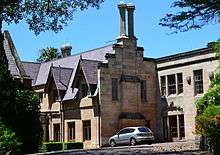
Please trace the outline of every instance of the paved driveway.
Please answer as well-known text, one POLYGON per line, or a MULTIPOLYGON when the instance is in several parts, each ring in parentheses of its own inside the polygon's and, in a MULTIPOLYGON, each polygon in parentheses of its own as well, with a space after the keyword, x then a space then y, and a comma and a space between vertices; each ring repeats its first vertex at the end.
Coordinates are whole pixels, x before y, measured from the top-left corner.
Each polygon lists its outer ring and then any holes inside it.
POLYGON ((183 155, 188 155, 197 154, 195 155, 202 154, 207 154, 201 152, 196 148, 194 143, 192 142, 170 142, 168 143, 158 143, 150 145, 146 145, 128 146, 110 147, 106 147, 98 149, 91 149, 85 150, 87 149, 77 150, 72 150, 47 153, 45 154, 62 155, 85 155, 83 154, 90 155, 147 155, 156 154, 183 155))

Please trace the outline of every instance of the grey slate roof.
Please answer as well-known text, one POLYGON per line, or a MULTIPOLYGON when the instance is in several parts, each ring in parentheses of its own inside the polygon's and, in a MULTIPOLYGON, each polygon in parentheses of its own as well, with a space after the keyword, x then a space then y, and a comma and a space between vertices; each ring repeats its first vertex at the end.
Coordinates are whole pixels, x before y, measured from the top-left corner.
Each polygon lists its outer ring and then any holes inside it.
MULTIPOLYGON (((66 93, 63 99, 64 101, 67 100, 73 99, 77 94, 78 90, 74 88, 71 87, 73 79, 74 79, 77 67, 79 65, 80 59, 86 59, 83 63, 85 74, 86 74, 89 81, 93 83, 97 83, 97 74, 94 70, 96 69, 98 62, 103 62, 107 59, 105 59, 105 55, 108 53, 114 53, 114 51, 111 44, 103 47, 88 51, 74 55, 63 58, 61 58, 47 62, 41 63, 36 80, 33 86, 44 85, 46 84, 50 70, 50 69, 52 65, 54 69, 56 67, 67 68, 72 69, 71 75, 69 79, 68 87, 67 88, 66 93), (90 67, 87 70, 86 67, 90 67), (89 74, 92 73, 91 75, 89 74)), ((54 76, 56 77, 57 72, 56 68, 53 72, 54 72, 54 76)), ((58 84, 58 88, 59 87, 63 89, 65 88, 62 85, 58 84)), ((69 74, 67 72, 68 76, 64 76, 63 78, 68 78, 69 74)))
POLYGON ((113 48, 112 50, 112 45, 109 45, 104 47, 92 50, 78 54, 70 56, 63 58, 62 58, 47 62, 41 64, 37 78, 36 83, 33 85, 42 85, 46 84, 46 82, 49 72, 51 64, 52 65, 56 67, 60 66, 66 68, 74 68, 73 74, 71 78, 72 79, 75 74, 75 70, 80 58, 80 54, 83 59, 93 60, 102 61, 106 60, 105 59, 106 52, 107 53, 114 53, 113 48))
POLYGON ((4 47, 6 55, 8 61, 8 65, 10 73, 12 76, 21 77, 19 78, 24 77, 22 78, 26 77, 27 79, 28 75, 25 72, 23 65, 21 62, 21 61, 18 55, 15 47, 12 40, 10 35, 8 31, 4 31, 4 47))
POLYGON ((27 75, 30 76, 31 80, 32 78, 32 85, 34 85, 36 81, 37 77, 40 67, 41 64, 40 63, 32 62, 22 62, 24 69, 27 75))
POLYGON ((57 89, 62 90, 67 90, 69 82, 70 82, 70 79, 73 69, 69 68, 55 67, 52 66, 50 70, 51 73, 54 79, 57 89))
POLYGON ((102 61, 90 60, 83 59, 81 62, 81 66, 86 80, 88 82, 86 83, 93 84, 97 84, 98 80, 97 75, 98 64, 102 61))

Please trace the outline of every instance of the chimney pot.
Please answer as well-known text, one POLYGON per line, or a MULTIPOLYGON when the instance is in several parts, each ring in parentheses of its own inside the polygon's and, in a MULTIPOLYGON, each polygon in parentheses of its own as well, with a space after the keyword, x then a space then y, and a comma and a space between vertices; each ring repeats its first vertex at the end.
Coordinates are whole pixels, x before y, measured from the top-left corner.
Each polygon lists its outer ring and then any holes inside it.
POLYGON ((62 46, 61 46, 60 50, 61 48, 62 57, 66 57, 71 55, 72 46, 67 44, 62 46))
POLYGON ((120 16, 120 38, 124 36, 126 36, 126 8, 127 6, 122 0, 118 5, 120 16))
POLYGON ((134 14, 135 6, 131 3, 130 2, 127 6, 128 14, 128 37, 131 39, 135 38, 134 33, 134 14))

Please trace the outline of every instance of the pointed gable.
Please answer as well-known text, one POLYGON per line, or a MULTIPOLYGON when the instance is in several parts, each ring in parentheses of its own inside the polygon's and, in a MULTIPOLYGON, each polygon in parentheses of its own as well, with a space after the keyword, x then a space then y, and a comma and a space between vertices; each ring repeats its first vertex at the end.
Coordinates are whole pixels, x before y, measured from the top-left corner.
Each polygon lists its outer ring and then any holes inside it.
POLYGON ((4 46, 6 57, 7 57, 9 70, 11 75, 15 77, 24 78, 29 78, 29 77, 26 73, 19 57, 16 49, 12 40, 9 32, 8 31, 4 31, 4 46))
POLYGON ((97 84, 98 80, 97 74, 98 66, 98 64, 102 61, 89 60, 83 59, 81 62, 81 67, 84 74, 86 80, 88 84, 97 84))
POLYGON ((47 81, 47 85, 49 82, 50 78, 53 78, 55 85, 57 90, 67 90, 69 82, 70 82, 70 78, 72 74, 73 69, 70 68, 56 67, 51 66, 49 75, 47 81))

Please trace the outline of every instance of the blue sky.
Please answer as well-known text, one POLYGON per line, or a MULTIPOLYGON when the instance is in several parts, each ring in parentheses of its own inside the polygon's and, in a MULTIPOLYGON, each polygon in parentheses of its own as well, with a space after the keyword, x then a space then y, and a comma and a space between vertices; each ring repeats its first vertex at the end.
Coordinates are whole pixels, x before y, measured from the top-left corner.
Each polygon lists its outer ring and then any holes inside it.
MULTIPOLYGON (((79 11, 75 13, 74 20, 68 23, 70 24, 57 34, 49 31, 41 33, 39 36, 35 36, 34 33, 28 30, 28 25, 22 22, 20 24, 4 25, 4 29, 8 29, 11 35, 21 59, 27 61, 35 61, 39 55, 39 50, 43 48, 50 47, 60 48, 64 44, 71 44, 73 47, 72 54, 78 53, 84 51, 110 44, 109 41, 115 40, 119 33, 119 16, 117 6, 120 0, 105 0, 100 9, 98 10, 91 8, 85 11, 79 11)), ((169 7, 174 0, 157 0, 153 1, 143 0, 129 0, 131 1, 124 0, 125 3, 131 2, 136 5, 135 18, 135 33, 138 40, 138 45, 144 47, 145 51, 145 57, 153 57, 155 58, 168 55, 200 48, 206 47, 207 43, 219 39, 220 25, 218 24, 211 24, 200 30, 192 31, 170 35, 171 30, 167 28, 158 25, 160 19, 167 13, 171 12, 173 10, 169 7)))

